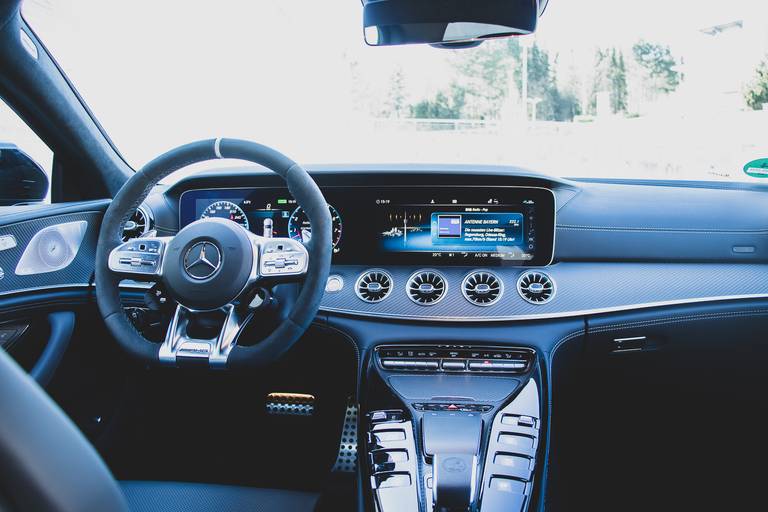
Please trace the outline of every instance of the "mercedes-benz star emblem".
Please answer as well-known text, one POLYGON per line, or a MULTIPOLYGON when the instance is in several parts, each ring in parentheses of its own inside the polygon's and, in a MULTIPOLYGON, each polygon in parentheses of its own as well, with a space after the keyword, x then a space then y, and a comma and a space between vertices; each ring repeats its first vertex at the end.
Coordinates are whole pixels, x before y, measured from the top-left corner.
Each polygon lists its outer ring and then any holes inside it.
POLYGON ((221 264, 221 254, 219 248, 211 242, 203 241, 195 244, 187 250, 184 259, 184 266, 185 270, 190 277, 200 280, 209 278, 218 270, 221 264))

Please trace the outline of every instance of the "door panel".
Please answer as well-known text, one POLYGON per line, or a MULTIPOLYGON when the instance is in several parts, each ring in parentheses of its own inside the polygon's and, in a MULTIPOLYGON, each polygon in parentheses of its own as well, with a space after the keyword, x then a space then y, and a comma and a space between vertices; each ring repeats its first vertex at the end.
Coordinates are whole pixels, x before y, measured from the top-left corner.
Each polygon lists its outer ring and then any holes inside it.
POLYGON ((761 478, 753 463, 768 456, 768 443, 764 434, 764 419, 768 413, 764 392, 768 379, 765 369, 768 359, 768 301, 743 301, 601 316, 588 319, 587 348, 569 362, 569 369, 554 382, 556 400, 553 421, 553 477, 549 493, 552 510, 664 510, 699 507, 733 509, 736 503, 748 504, 759 496, 761 478))
POLYGON ((63 354, 53 350, 67 344, 72 330, 71 315, 89 299, 94 270, 94 260, 101 219, 109 201, 91 201, 82 203, 24 206, 0 208, 0 338, 7 338, 1 345, 28 371, 35 370, 37 375, 49 382, 63 354), (51 333, 57 334, 57 347, 46 345, 51 333), (47 366, 34 368, 42 355, 47 366), (59 229, 58 226, 70 226, 76 229, 59 229))
POLYGON ((3 276, 0 280, 0 299, 13 295, 40 290, 50 290, 56 288, 73 288, 88 287, 92 279, 96 247, 101 218, 108 202, 99 201, 74 204, 9 208, 10 214, 0 210, 0 239, 4 237, 6 249, 0 250, 0 266, 3 276), (68 243, 67 234, 51 230, 43 232, 46 228, 64 225, 77 222, 86 222, 84 234, 75 246, 68 243), (38 271, 23 275, 16 274, 16 270, 26 250, 28 255, 24 259, 36 262, 38 271), (40 233, 33 247, 27 252, 28 245, 40 233), (60 267, 72 257, 71 262, 60 267))

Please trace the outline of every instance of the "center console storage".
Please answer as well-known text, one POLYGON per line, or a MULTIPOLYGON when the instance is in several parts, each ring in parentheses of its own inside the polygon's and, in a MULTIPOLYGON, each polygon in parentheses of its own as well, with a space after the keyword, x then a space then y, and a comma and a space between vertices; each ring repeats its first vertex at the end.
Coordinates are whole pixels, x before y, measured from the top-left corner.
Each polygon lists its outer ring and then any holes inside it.
POLYGON ((540 399, 541 379, 535 351, 520 347, 458 345, 391 345, 376 347, 368 367, 365 398, 363 402, 366 457, 363 470, 370 480, 370 507, 378 512, 522 512, 528 509, 533 493, 542 424, 540 399))

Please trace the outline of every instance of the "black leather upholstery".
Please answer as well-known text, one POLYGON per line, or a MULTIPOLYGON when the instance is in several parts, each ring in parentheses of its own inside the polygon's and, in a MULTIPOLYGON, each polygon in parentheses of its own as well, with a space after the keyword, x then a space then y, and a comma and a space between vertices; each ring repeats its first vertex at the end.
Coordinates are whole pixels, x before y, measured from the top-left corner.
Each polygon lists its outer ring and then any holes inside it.
POLYGON ((29 375, 24 372, 4 351, 0 349, 0 510, 32 510, 42 512, 120 512, 185 511, 255 512, 270 511, 312 512, 317 504, 318 495, 304 492, 215 485, 162 482, 124 482, 119 485, 93 447, 70 420, 29 375))
POLYGON ((319 495, 305 492, 205 484, 168 482, 147 482, 131 481, 121 483, 123 491, 132 512, 269 512, 289 511, 294 512, 309 512, 314 511, 319 495))
POLYGON ((62 512, 101 511, 107 512, 128 510, 120 489, 111 473, 92 446, 65 414, 45 393, 4 351, 0 349, 0 492, 9 503, 10 510, 25 510, 62 512))

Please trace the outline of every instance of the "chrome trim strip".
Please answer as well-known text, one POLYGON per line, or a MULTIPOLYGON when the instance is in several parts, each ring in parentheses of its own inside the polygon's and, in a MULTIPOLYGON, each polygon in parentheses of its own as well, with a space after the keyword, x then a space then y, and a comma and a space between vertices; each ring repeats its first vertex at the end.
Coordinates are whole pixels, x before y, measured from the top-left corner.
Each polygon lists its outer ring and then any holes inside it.
POLYGON ((8 234, 6 235, 0 235, 0 251, 8 250, 17 247, 17 240, 13 234, 8 234))
POLYGON ((46 286, 42 286, 18 289, 0 292, 0 297, 4 296, 28 293, 31 292, 47 290, 71 288, 91 288, 95 286, 89 283, 69 283, 67 284, 63 284, 46 286))
POLYGON ((396 319, 414 321, 445 322, 502 322, 536 320, 567 318, 571 317, 586 316, 639 309, 711 302, 762 299, 768 298, 768 293, 764 294, 753 294, 705 297, 622 305, 610 307, 539 314, 533 314, 497 317, 478 316, 466 317, 432 316, 398 315, 376 312, 362 312, 321 306, 319 310, 328 313, 338 313, 350 316, 396 319))

